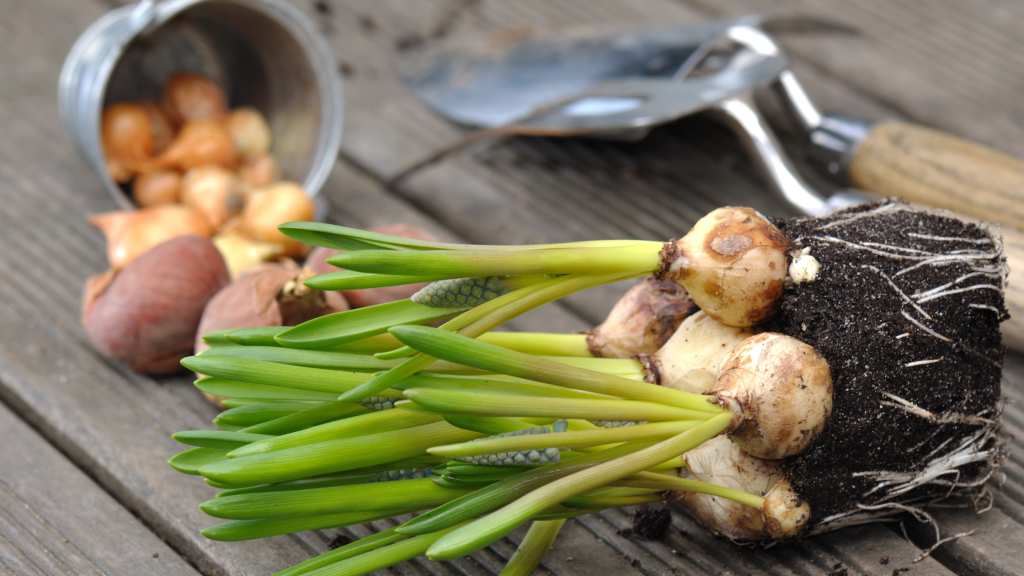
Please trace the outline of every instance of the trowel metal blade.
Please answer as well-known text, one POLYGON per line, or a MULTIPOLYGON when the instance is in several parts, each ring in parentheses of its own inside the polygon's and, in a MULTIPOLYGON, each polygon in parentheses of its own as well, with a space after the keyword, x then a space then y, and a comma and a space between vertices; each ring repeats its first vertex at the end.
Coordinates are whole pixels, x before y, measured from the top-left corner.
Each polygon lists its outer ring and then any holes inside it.
MULTIPOLYGON (((414 93, 440 114, 459 123, 486 128, 504 126, 529 117, 539 110, 585 93, 599 85, 622 79, 670 79, 704 55, 702 48, 719 37, 728 27, 738 22, 729 22, 610 33, 566 34, 550 38, 531 38, 519 41, 493 39, 489 42, 456 50, 436 51, 411 60, 400 72, 403 80, 414 93)), ((591 118, 603 107, 614 114, 625 104, 611 100, 595 101, 589 103, 591 118)))

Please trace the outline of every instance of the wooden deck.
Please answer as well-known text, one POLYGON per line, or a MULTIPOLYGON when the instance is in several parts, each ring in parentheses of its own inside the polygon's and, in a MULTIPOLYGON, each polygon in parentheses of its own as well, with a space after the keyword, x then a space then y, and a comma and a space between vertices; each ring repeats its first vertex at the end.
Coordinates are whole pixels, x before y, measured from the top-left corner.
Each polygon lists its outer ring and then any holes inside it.
MULTIPOLYGON (((694 117, 659 129, 641 143, 522 139, 479 144, 411 174, 391 187, 381 183, 463 136, 463 131, 428 111, 399 84, 394 68, 420 45, 453 42, 505 29, 548 30, 580 25, 621 26, 691 22, 761 11, 820 16, 855 26, 860 35, 793 35, 781 37, 805 86, 821 107, 874 118, 899 118, 929 124, 1024 158, 1024 5, 1006 0, 917 2, 777 0, 496 0, 366 1, 302 0, 295 3, 317 21, 345 70, 346 130, 342 155, 324 191, 333 205, 331 219, 347 225, 370 226, 402 221, 430 228, 445 238, 492 243, 544 242, 617 237, 663 239, 683 233, 699 215, 720 204, 748 204, 768 213, 781 213, 730 132, 706 118, 694 117)), ((80 291, 85 278, 105 268, 103 238, 83 217, 115 208, 99 181, 72 148, 57 118, 56 80, 63 59, 79 32, 118 3, 112 0, 0 0, 0 316, 0 570, 16 575, 269 574, 324 551, 336 531, 310 532, 242 544, 207 541, 198 531, 212 523, 197 507, 215 492, 197 479, 181 476, 165 462, 183 447, 171 439, 172 432, 209 426, 215 413, 185 376, 152 380, 132 373, 94 353, 78 320, 80 291)), ((711 536, 678 510, 670 534, 663 542, 621 538, 615 531, 629 524, 627 511, 611 511, 570 521, 543 565, 544 573, 563 575, 771 574, 776 575, 873 574, 1024 574, 1024 357, 1010 354, 1005 372, 1006 428, 1016 438, 1003 473, 991 483, 996 507, 982 516, 965 509, 937 511, 945 535, 976 529, 974 534, 946 544, 921 563, 912 561, 931 541, 931 532, 908 521, 909 543, 897 526, 870 525, 809 539, 798 546, 765 551, 740 548, 711 536)), ((578 295, 515 320, 517 329, 567 331, 587 328, 602 318, 622 286, 578 295)), ((523 533, 518 532, 471 558, 440 565, 418 560, 392 569, 393 574, 496 575, 523 533)), ((367 535, 369 527, 346 529, 353 536, 367 535)))

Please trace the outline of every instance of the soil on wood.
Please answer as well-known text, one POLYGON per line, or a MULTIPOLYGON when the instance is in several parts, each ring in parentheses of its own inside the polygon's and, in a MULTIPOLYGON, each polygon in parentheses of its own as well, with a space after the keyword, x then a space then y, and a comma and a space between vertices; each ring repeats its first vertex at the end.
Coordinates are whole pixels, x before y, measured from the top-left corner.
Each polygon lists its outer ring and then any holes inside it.
POLYGON ((777 225, 801 248, 808 247, 822 266, 815 282, 787 286, 782 312, 765 328, 795 337, 814 346, 830 364, 834 388, 834 411, 822 436, 806 453, 786 463, 793 486, 811 504, 812 527, 833 516, 862 511, 858 505, 873 506, 897 502, 925 503, 929 498, 951 492, 953 480, 963 485, 982 479, 1004 456, 998 444, 998 425, 951 421, 964 414, 997 421, 1001 410, 1000 374, 1004 354, 998 324, 1009 316, 1002 302, 1005 268, 1001 245, 986 229, 934 212, 921 212, 899 203, 879 202, 827 217, 776 221, 777 225), (897 487, 952 453, 989 452, 987 456, 936 478, 937 482, 895 493, 897 487))
POLYGON ((635 510, 631 517, 632 525, 631 535, 632 533, 651 540, 659 540, 664 536, 671 524, 671 512, 666 508, 649 508, 646 507, 635 510))

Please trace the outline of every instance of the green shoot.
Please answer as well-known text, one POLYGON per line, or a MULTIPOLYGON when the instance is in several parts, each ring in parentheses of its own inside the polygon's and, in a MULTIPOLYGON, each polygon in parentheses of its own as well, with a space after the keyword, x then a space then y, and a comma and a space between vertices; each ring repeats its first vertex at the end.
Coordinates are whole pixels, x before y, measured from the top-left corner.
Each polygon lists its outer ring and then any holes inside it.
POLYGON ((227 450, 206 448, 195 448, 178 454, 171 458, 168 463, 171 467, 180 472, 191 475, 199 475, 199 470, 205 465, 225 460, 227 460, 227 450))
MULTIPOLYGON (((613 399, 544 398, 542 403, 531 397, 455 391, 423 388, 413 388, 405 391, 405 395, 417 404, 444 414, 483 416, 570 418, 593 420, 638 420, 658 421, 699 419, 706 420, 713 414, 655 403, 613 399)), ((396 406, 401 407, 406 403, 400 402, 396 406)))
POLYGON ((282 482, 322 474, 358 469, 425 454, 426 449, 436 444, 460 442, 483 436, 477 433, 459 429, 444 421, 431 424, 364 436, 334 440, 294 448, 230 459, 202 467, 199 472, 204 476, 220 482, 242 486, 282 482))
POLYGON ((558 362, 512 351, 463 336, 432 328, 415 326, 396 326, 389 331, 400 341, 436 358, 457 362, 479 369, 571 388, 636 400, 652 402, 720 415, 724 411, 707 401, 707 397, 571 366, 558 362))
POLYGON ((230 453, 228 457, 233 458, 286 449, 332 440, 375 434, 419 426, 441 421, 441 416, 417 414, 402 410, 386 410, 372 412, 322 424, 287 434, 268 438, 239 447, 230 453))
POLYGON ((337 399, 337 394, 328 392, 319 392, 287 387, 275 386, 230 380, 214 377, 207 377, 195 381, 195 387, 214 396, 237 399, 279 400, 332 402, 337 399))
POLYGON ((277 342, 286 347, 310 349, 321 349, 347 343, 383 333, 391 326, 405 324, 422 324, 452 318, 465 309, 453 308, 435 308, 414 303, 409 299, 331 314, 313 319, 283 332, 276 337, 277 342))
POLYGON ((601 452, 585 455, 557 464, 553 464, 519 474, 483 488, 474 493, 452 501, 413 519, 397 529, 400 533, 413 535, 424 534, 449 527, 488 512, 513 501, 539 487, 607 461, 622 457, 644 448, 654 445, 654 441, 636 441, 611 448, 601 452))
POLYGON ((691 429, 700 424, 703 420, 691 420, 678 422, 663 422, 616 428, 605 429, 601 428, 590 431, 569 431, 553 434, 515 436, 511 437, 478 440, 456 445, 438 446, 428 449, 430 454, 452 458, 549 448, 553 447, 574 449, 591 447, 634 440, 667 438, 691 429))
POLYGON ((225 424, 232 426, 250 427, 256 425, 322 405, 306 402, 286 402, 278 403, 255 404, 230 409, 220 413, 213 422, 217 425, 225 424))
POLYGON ((544 250, 575 248, 606 248, 613 247, 657 244, 660 250, 662 243, 631 240, 606 240, 565 243, 516 246, 501 246, 457 244, 418 240, 388 235, 335 225, 312 222, 291 222, 280 225, 279 229, 286 235, 307 244, 343 250, 477 250, 481 249, 499 251, 544 250))
POLYGON ((533 522, 525 537, 499 576, 531 576, 553 544, 565 520, 537 521, 533 522))
POLYGON ((309 530, 336 528, 384 519, 405 513, 418 511, 413 509, 401 511, 390 510, 367 512, 317 515, 298 517, 232 521, 215 525, 202 530, 203 536, 218 541, 238 541, 255 539, 309 530))
POLYGON ((202 448, 208 448, 220 450, 232 450, 251 443, 272 438, 274 436, 216 430, 197 430, 178 432, 171 437, 181 443, 202 448))
POLYGON ((555 481, 529 493, 513 503, 479 520, 453 532, 432 546, 428 552, 428 557, 441 560, 454 558, 475 552, 512 531, 519 525, 552 506, 572 497, 643 470, 696 447, 725 430, 732 417, 732 413, 722 413, 691 430, 642 450, 598 465, 555 481))
POLYGON ((358 512, 370 512, 376 510, 401 510, 413 508, 425 509, 431 508, 472 492, 472 488, 443 488, 429 478, 406 480, 299 490, 236 495, 211 499, 200 505, 202 510, 213 517, 231 519, 253 519, 358 512))
POLYGON ((503 251, 405 251, 373 250, 346 252, 331 257, 330 264, 350 270, 380 274, 413 274, 418 276, 455 278, 522 275, 527 274, 601 274, 618 273, 647 274, 657 271, 660 265, 663 243, 650 242, 631 246, 598 248, 576 248, 549 250, 503 251))
POLYGON ((396 533, 394 528, 390 528, 318 556, 279 572, 272 576, 301 576, 323 567, 376 549, 406 538, 405 536, 396 533))
POLYGON ((368 413, 372 410, 359 404, 332 402, 314 407, 279 418, 244 428, 240 431, 259 434, 276 435, 286 434, 328 422, 368 413))

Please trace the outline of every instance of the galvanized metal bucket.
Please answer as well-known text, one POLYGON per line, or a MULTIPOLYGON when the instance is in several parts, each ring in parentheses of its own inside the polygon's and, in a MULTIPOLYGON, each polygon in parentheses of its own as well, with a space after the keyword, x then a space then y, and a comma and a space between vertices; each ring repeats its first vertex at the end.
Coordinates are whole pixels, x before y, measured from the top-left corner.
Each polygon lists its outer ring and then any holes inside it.
POLYGON ((296 8, 280 0, 146 0, 116 9, 97 20, 79 37, 65 61, 59 80, 59 104, 62 121, 75 145, 124 210, 134 206, 108 173, 100 133, 102 108, 118 101, 159 100, 164 81, 173 73, 183 71, 199 72, 215 80, 225 91, 231 108, 243 105, 255 107, 266 116, 273 135, 272 153, 278 161, 283 178, 301 183, 308 194, 315 197, 331 171, 341 143, 343 103, 340 74, 329 48, 312 23, 296 8))

